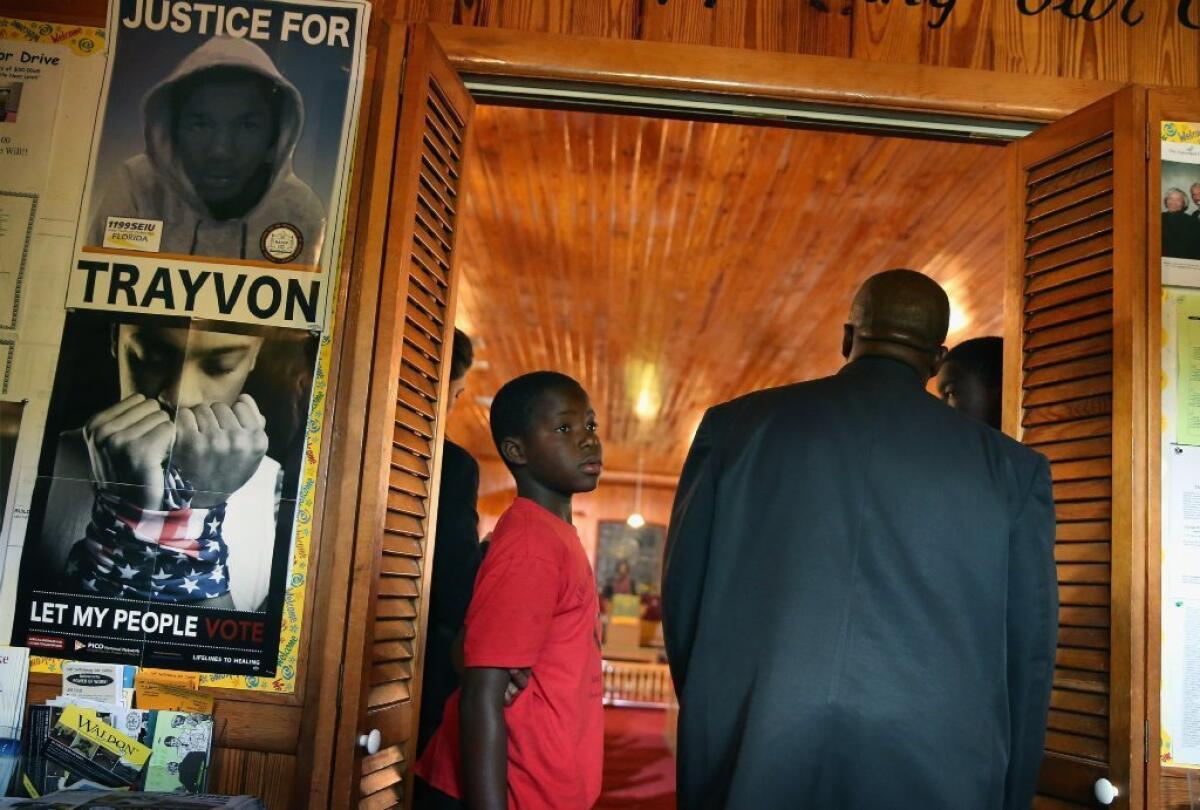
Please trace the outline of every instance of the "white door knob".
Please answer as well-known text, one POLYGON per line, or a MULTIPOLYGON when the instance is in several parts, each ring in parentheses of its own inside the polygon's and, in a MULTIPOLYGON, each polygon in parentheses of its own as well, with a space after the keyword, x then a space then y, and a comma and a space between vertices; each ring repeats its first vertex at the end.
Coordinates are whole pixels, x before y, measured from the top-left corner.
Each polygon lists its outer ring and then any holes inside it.
POLYGON ((366 750, 368 754, 374 755, 380 750, 381 740, 381 732, 377 729, 373 729, 367 734, 360 735, 358 739, 359 746, 366 750))
POLYGON ((1099 778, 1094 785, 1094 793, 1098 801, 1103 805, 1111 805, 1118 796, 1119 792, 1118 788, 1105 778, 1099 778))

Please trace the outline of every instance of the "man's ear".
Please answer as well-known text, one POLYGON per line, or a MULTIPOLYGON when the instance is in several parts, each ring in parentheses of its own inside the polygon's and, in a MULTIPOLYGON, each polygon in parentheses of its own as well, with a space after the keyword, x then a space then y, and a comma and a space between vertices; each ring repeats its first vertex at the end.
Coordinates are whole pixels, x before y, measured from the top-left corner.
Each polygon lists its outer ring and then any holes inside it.
POLYGON ((931 378, 937 375, 945 361, 948 351, 947 347, 943 345, 939 347, 934 356, 933 360, 929 377, 931 378))
POLYGON ((514 437, 509 437, 502 440, 500 446, 500 450, 504 460, 513 466, 524 466, 527 462, 526 454, 523 445, 519 439, 514 437))
POLYGON ((842 355, 844 359, 849 360, 853 347, 855 328, 852 324, 845 324, 842 345, 842 355))

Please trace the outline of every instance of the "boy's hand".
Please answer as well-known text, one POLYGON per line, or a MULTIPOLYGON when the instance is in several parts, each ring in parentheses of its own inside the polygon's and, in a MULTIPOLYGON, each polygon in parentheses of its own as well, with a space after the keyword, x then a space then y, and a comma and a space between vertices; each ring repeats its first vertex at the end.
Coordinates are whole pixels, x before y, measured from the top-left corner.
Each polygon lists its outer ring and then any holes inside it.
POLYGON ((264 419, 250 395, 242 394, 232 407, 223 403, 178 408, 177 435, 172 464, 192 485, 196 493, 192 503, 197 507, 208 508, 226 500, 246 483, 254 473, 266 452, 268 444, 264 419))
POLYGON ((144 509, 156 510, 161 508, 164 491, 164 467, 176 432, 170 418, 157 401, 135 394, 92 416, 83 427, 83 435, 89 454, 93 477, 101 486, 144 509))
POLYGON ((531 668, 525 668, 521 669, 512 669, 508 670, 510 679, 504 694, 504 704, 506 707, 511 706, 517 697, 528 685, 531 672, 531 668))

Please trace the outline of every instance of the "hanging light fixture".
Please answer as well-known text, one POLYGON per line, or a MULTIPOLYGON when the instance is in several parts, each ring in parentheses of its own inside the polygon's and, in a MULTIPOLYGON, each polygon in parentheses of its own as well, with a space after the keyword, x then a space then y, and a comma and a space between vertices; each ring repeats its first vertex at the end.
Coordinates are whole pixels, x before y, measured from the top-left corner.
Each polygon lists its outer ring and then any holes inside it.
POLYGON ((642 504, 642 484, 643 458, 639 450, 638 465, 638 471, 635 481, 635 511, 629 515, 626 522, 629 527, 636 530, 642 528, 646 522, 644 517, 641 512, 642 504))

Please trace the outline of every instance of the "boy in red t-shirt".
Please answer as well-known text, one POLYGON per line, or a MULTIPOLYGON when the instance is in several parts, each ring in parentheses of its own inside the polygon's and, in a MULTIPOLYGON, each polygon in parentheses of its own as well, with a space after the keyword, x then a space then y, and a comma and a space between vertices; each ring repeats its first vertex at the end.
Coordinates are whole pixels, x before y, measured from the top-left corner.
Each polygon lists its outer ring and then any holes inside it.
POLYGON ((591 565, 571 522, 573 494, 595 490, 601 471, 601 446, 587 393, 572 378, 553 372, 537 372, 513 379, 499 390, 491 406, 491 429, 498 451, 516 480, 518 497, 496 525, 489 549, 479 571, 466 620, 462 687, 446 703, 443 723, 416 766, 416 774, 447 797, 459 798, 472 810, 587 810, 598 800, 601 787, 603 736, 601 657, 597 630, 598 600, 591 565), (527 687, 505 708, 512 670, 531 669, 527 687))

